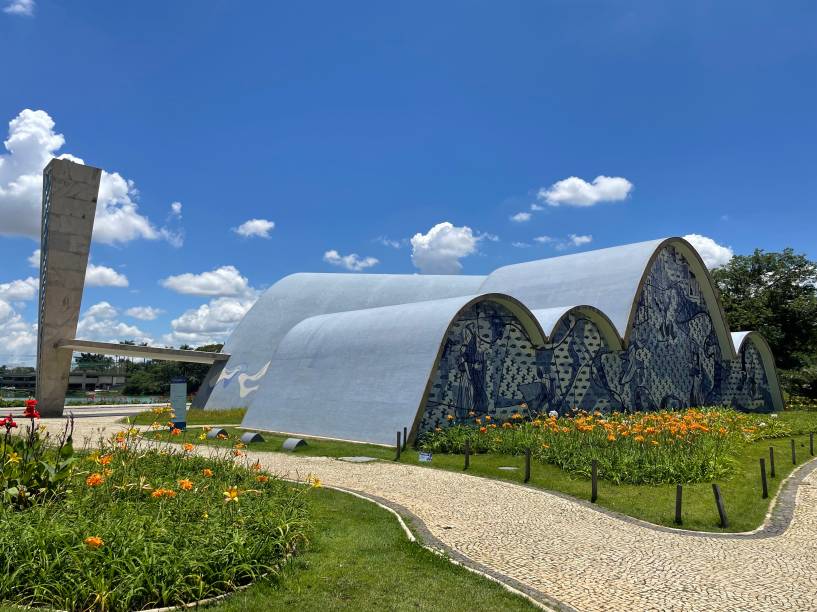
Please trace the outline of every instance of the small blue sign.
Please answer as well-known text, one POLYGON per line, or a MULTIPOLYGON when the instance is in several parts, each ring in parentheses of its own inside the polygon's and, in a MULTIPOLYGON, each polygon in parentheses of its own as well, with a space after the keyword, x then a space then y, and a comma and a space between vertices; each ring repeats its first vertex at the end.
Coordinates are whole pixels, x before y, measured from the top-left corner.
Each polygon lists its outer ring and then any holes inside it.
POLYGON ((422 462, 431 462, 432 460, 432 453, 428 452, 419 452, 419 461, 422 462))

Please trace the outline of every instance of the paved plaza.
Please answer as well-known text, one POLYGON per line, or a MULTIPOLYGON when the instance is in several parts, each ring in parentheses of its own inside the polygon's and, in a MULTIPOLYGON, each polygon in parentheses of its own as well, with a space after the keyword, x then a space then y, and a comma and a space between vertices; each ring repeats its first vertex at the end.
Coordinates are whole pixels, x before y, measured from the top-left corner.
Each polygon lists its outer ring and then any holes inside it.
MULTIPOLYGON (((451 472, 385 462, 354 464, 333 459, 251 451, 247 456, 277 475, 303 479, 309 473, 319 476, 325 485, 351 490, 375 498, 401 512, 427 545, 441 547, 454 558, 497 577, 550 607, 581 610, 815 610, 817 601, 817 472, 808 473, 796 489, 796 503, 782 498, 781 505, 795 503, 790 523, 746 535, 698 535, 647 526, 620 518, 558 495, 510 483, 451 472)), ((76 441, 122 428, 110 416, 77 419, 76 441)), ((46 419, 49 429, 61 426, 58 420, 46 419)), ((211 450, 198 447, 202 454, 211 450)))

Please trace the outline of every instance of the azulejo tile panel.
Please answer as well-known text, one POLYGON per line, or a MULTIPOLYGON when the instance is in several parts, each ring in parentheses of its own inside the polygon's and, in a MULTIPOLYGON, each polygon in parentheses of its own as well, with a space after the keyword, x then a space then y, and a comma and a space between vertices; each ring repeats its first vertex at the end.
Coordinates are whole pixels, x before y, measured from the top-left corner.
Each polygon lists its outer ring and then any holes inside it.
POLYGON ((622 352, 608 348, 596 324, 583 316, 569 313, 557 325, 545 347, 536 348, 515 316, 500 304, 488 301, 469 306, 453 324, 447 334, 419 428, 419 433, 467 419, 471 413, 505 419, 517 412, 532 416, 554 410, 562 414, 574 409, 597 410, 643 410, 676 409, 692 406, 728 405, 742 410, 769 411, 772 405, 770 385, 760 355, 752 342, 745 343, 736 361, 723 360, 713 322, 697 279, 682 254, 669 245, 656 256, 637 305, 630 340, 622 352))

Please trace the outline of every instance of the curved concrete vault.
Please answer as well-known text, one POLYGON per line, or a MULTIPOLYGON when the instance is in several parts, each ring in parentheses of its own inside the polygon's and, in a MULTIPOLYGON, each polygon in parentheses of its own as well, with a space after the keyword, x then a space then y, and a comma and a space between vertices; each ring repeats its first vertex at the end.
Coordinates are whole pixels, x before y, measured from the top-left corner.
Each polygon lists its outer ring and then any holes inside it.
POLYGON ((196 402, 213 409, 247 405, 244 426, 273 431, 387 444, 393 443, 395 432, 407 426, 413 435, 460 420, 473 411, 502 418, 518 410, 530 414, 575 408, 645 410, 703 405, 729 405, 742 410, 769 411, 782 409, 782 397, 769 345, 757 332, 730 333, 714 283, 695 249, 682 238, 669 238, 506 266, 487 276, 444 276, 341 274, 298 274, 286 277, 267 290, 236 329, 223 349, 232 355, 223 368, 215 366, 196 402))

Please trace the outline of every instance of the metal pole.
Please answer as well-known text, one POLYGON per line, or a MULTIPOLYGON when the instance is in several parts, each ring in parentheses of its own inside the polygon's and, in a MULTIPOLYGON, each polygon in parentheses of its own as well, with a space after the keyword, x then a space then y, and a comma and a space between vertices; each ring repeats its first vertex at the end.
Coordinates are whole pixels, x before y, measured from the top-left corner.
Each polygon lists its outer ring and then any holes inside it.
POLYGON ((678 484, 676 487, 675 512, 675 523, 679 525, 682 524, 682 485, 678 484))
POLYGON ((776 476, 775 467, 774 453, 774 449, 773 447, 769 447, 770 459, 770 477, 774 478, 776 476))
POLYGON ((470 466, 470 440, 466 439, 465 443, 464 454, 464 470, 468 470, 470 466))
POLYGON ((762 498, 768 498, 768 490, 766 472, 765 459, 760 457, 760 470, 761 474, 762 494, 762 498))
POLYGON ((396 454, 395 461, 399 461, 401 456, 401 432, 398 430, 396 434, 396 454))
POLYGON ((795 440, 791 438, 791 453, 792 461, 793 465, 796 465, 796 457, 795 440))
POLYGON ((402 449, 406 451, 407 439, 407 427, 403 427, 403 440, 402 449))
POLYGON ((594 503, 597 501, 597 460, 593 459, 591 463, 591 502, 594 503))
POLYGON ((525 465, 524 482, 527 483, 529 482, 531 474, 531 449, 526 447, 525 454, 525 465))
POLYGON ((720 519, 720 528, 727 528, 729 524, 726 514, 720 490, 717 484, 713 483, 712 486, 719 515, 720 519))

